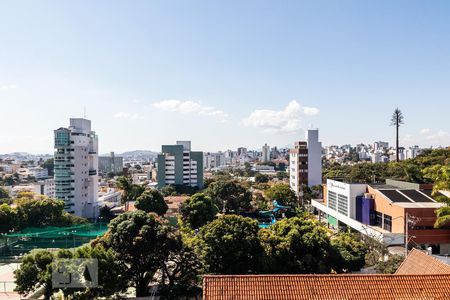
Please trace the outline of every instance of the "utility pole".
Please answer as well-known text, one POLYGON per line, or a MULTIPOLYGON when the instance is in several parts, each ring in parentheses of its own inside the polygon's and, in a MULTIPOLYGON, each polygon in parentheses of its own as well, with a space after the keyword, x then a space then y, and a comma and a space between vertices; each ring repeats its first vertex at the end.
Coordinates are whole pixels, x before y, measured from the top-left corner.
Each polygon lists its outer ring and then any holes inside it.
POLYGON ((408 254, 408 239, 409 239, 408 235, 409 223, 409 219, 408 212, 406 212, 405 215, 405 227, 406 225, 405 232, 405 260, 408 254))

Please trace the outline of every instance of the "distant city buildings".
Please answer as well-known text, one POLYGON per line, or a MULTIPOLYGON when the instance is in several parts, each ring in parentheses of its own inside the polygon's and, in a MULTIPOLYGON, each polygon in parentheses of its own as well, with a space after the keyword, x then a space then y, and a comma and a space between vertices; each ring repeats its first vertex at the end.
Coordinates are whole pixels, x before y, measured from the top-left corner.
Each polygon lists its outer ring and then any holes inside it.
POLYGON ((55 197, 64 201, 66 211, 73 214, 84 217, 91 218, 95 217, 95 207, 98 197, 98 138, 94 131, 91 130, 91 121, 86 119, 78 118, 71 118, 69 128, 60 128, 54 131, 54 145, 55 149, 54 162, 55 197))
POLYGON ((300 194, 302 185, 306 185, 310 186, 319 185, 322 183, 322 147, 318 137, 319 131, 317 130, 308 130, 306 133, 306 141, 296 142, 294 148, 290 150, 290 167, 289 171, 290 175, 290 186, 298 196, 300 194))
POLYGON ((158 187, 163 187, 169 185, 184 185, 201 188, 203 187, 203 152, 199 151, 191 151, 191 141, 177 141, 175 145, 162 145, 162 153, 158 155, 157 162, 157 175, 158 187))
POLYGON ((266 144, 262 147, 262 151, 261 162, 269 162, 270 160, 270 147, 266 144))
POLYGON ((99 171, 102 175, 106 175, 111 173, 116 174, 121 174, 123 171, 123 157, 116 156, 114 152, 110 152, 110 156, 100 156, 99 159, 99 171))

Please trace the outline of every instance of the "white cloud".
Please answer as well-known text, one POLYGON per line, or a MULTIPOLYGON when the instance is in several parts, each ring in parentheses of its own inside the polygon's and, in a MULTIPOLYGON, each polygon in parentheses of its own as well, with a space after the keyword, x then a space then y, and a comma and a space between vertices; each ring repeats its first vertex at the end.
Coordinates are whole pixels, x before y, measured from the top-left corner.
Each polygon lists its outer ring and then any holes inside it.
POLYGON ((243 119, 243 124, 248 127, 262 128, 266 131, 273 132, 296 132, 302 128, 302 122, 305 117, 314 116, 319 114, 319 109, 314 107, 301 106, 296 100, 291 100, 284 109, 280 111, 263 109, 253 111, 247 118, 243 119))
POLYGON ((185 114, 195 114, 214 117, 220 122, 226 122, 228 118, 228 114, 221 110, 215 109, 214 107, 202 105, 200 101, 193 101, 191 100, 183 101, 172 99, 174 100, 165 100, 153 103, 152 106, 159 109, 166 111, 173 112, 177 112, 185 114))
POLYGON ((421 134, 426 134, 430 132, 430 129, 426 128, 422 129, 420 131, 421 134))
POLYGON ((4 85, 0 85, 0 90, 9 90, 16 89, 17 87, 17 85, 13 84, 8 84, 4 85))
POLYGON ((435 133, 427 136, 426 139, 429 140, 439 140, 450 136, 447 132, 441 129, 435 133))
POLYGON ((123 119, 132 119, 136 120, 139 119, 143 119, 143 117, 136 113, 129 113, 123 112, 119 112, 115 114, 114 113, 114 118, 123 119))

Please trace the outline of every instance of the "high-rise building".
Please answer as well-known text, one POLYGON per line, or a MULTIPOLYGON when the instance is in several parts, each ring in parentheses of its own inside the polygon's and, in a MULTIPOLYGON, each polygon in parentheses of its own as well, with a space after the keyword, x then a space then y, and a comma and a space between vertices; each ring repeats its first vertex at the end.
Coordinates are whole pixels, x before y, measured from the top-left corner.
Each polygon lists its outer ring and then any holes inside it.
POLYGON ((123 157, 116 156, 114 152, 110 152, 110 156, 100 156, 99 159, 99 172, 104 175, 106 175, 110 173, 119 174, 123 172, 123 157))
POLYGON ((306 185, 310 186, 319 185, 322 183, 322 146, 318 139, 318 129, 314 130, 308 130, 306 133, 306 141, 295 142, 294 148, 290 150, 290 186, 298 196, 302 185, 306 185))
POLYGON ((243 147, 239 147, 237 150, 237 154, 238 156, 242 156, 247 154, 247 148, 243 147))
POLYGON ((163 187, 167 185, 184 185, 201 188, 203 187, 203 152, 199 151, 191 151, 191 141, 177 141, 176 145, 162 145, 162 153, 158 155, 158 167, 157 175, 158 187, 163 187))
POLYGON ((98 138, 94 131, 91 130, 91 121, 86 119, 78 118, 71 118, 69 128, 60 128, 54 131, 54 145, 55 149, 54 162, 55 197, 64 201, 66 211, 75 215, 90 218, 95 217, 95 207, 98 197, 98 138))
POLYGON ((270 161, 270 148, 266 143, 262 148, 262 156, 261 160, 262 162, 266 162, 270 161))

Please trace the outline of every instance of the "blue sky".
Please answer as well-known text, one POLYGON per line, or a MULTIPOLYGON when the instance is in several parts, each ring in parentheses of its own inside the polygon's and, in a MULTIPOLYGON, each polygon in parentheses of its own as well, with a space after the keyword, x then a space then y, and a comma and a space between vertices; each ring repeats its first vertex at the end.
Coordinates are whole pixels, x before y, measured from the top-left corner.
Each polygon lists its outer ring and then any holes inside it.
POLYGON ((100 138, 100 152, 148 149, 159 151, 161 145, 184 139, 192 140, 194 149, 208 151, 234 149, 240 145, 258 149, 264 144, 284 146, 303 138, 305 128, 318 127, 323 145, 394 140, 394 128, 389 126, 390 115, 396 106, 400 107, 405 115, 405 124, 401 129, 401 143, 406 146, 416 144, 423 146, 450 144, 450 129, 448 117, 450 107, 450 1, 146 1, 0 1, 0 153, 19 151, 51 154, 53 129, 68 125, 68 117, 82 117, 84 106, 100 138))

